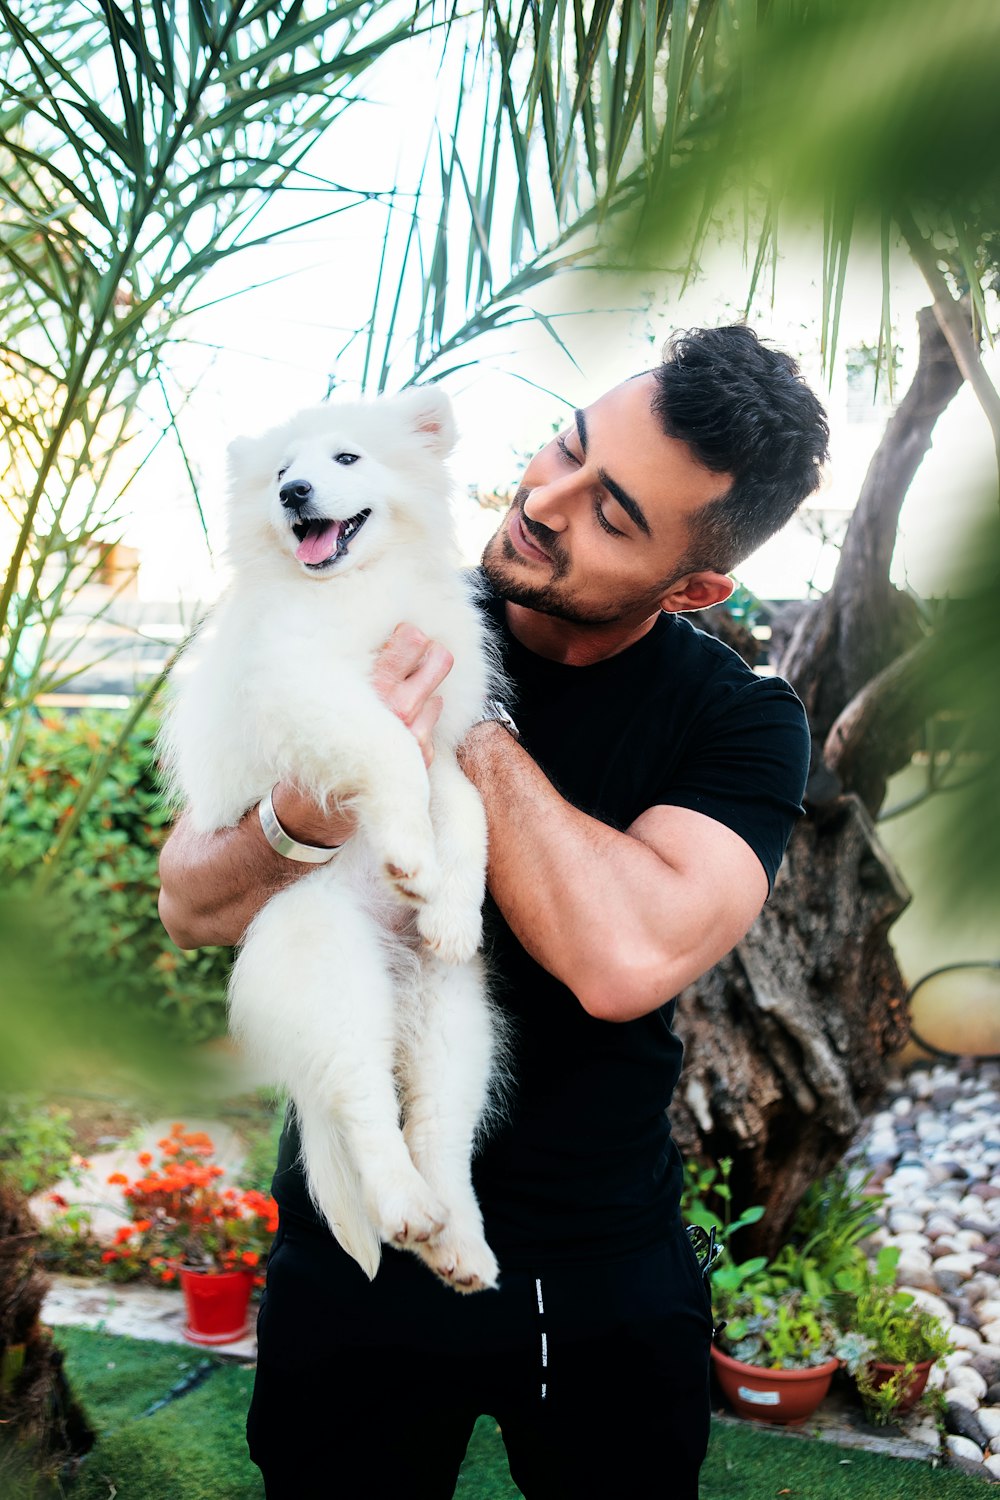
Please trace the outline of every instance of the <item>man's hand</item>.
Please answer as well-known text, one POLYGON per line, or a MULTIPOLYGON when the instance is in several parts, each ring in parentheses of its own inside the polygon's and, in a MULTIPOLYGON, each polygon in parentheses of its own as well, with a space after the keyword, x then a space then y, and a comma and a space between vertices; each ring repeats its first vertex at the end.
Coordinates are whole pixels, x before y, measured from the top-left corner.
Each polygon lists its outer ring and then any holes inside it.
MULTIPOLYGON (((183 816, 165 845, 160 858, 160 916, 172 939, 183 948, 238 943, 253 917, 274 893, 310 872, 311 866, 284 859, 267 845, 254 807, 236 827, 205 835, 196 834, 183 816)), ((443 706, 437 690, 453 665, 451 654, 412 624, 402 623, 376 657, 372 682, 380 698, 408 727, 419 744, 426 767, 434 759, 432 736, 443 706)), ((291 783, 281 782, 272 791, 275 814, 286 831, 300 842, 330 847, 344 843, 356 829, 356 819, 350 809, 351 787, 339 789, 338 804, 326 812, 291 783)))
POLYGON ((401 623, 377 656, 372 682, 382 701, 406 724, 417 740, 426 766, 430 767, 434 755, 433 732, 442 711, 443 701, 436 691, 450 671, 454 660, 451 654, 440 644, 431 640, 413 624, 401 623))

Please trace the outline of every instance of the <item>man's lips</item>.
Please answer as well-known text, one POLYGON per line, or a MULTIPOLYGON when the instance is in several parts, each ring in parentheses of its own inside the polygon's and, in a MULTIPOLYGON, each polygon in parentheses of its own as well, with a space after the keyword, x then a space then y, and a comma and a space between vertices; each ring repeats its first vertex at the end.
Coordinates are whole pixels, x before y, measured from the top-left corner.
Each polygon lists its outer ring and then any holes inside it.
POLYGON ((551 562, 551 557, 531 537, 524 526, 520 510, 515 509, 511 515, 508 531, 513 545, 520 554, 530 559, 551 562))

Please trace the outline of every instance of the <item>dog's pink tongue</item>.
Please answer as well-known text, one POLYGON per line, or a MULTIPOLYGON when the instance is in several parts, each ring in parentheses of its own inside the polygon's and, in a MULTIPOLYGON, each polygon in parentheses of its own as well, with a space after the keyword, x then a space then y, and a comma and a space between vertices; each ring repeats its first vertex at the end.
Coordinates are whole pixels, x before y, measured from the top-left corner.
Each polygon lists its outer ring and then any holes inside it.
POLYGON ((311 523, 308 534, 300 543, 296 550, 296 557, 309 565, 327 561, 335 553, 344 524, 339 521, 311 523))

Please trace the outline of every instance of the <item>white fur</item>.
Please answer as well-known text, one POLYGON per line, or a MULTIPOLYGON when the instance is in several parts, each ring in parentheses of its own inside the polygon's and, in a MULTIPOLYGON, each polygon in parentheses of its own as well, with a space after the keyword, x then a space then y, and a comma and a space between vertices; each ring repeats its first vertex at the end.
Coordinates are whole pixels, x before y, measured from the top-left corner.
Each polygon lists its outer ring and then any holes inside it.
POLYGON ((326 406, 304 412, 283 428, 231 445, 230 554, 234 581, 173 674, 173 698, 161 742, 168 776, 201 831, 233 825, 280 780, 291 781, 328 807, 348 794, 360 827, 340 854, 271 898, 246 932, 230 986, 231 1030, 295 1101, 310 1192, 338 1240, 372 1278, 380 1262, 380 1240, 413 1249, 447 1283, 465 1292, 496 1284, 497 1265, 484 1237, 469 1170, 473 1138, 485 1110, 495 1042, 478 950, 485 876, 486 821, 478 794, 459 769, 454 752, 486 697, 492 668, 481 619, 455 557, 445 458, 455 440, 449 402, 436 387, 373 403, 326 406), (410 621, 453 653, 429 774, 413 734, 378 698, 370 680, 375 656, 400 621, 410 621), (341 520, 372 511, 343 556, 320 572, 302 562, 279 489, 298 480, 311 482, 316 513, 341 520))

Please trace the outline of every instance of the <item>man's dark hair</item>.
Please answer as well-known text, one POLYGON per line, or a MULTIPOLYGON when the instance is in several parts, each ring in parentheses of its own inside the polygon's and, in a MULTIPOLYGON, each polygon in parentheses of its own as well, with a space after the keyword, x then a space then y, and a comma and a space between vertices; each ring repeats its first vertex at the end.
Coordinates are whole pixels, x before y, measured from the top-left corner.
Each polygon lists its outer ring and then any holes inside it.
POLYGON ((664 349, 663 363, 653 372, 658 386, 651 406, 667 435, 685 441, 698 461, 712 472, 733 474, 734 482, 726 494, 705 506, 691 522, 689 545, 678 573, 708 569, 727 573, 788 521, 802 501, 819 487, 821 466, 828 456, 829 427, 823 407, 806 384, 791 356, 765 346, 750 328, 739 324, 712 329, 693 329, 673 335, 664 349))

